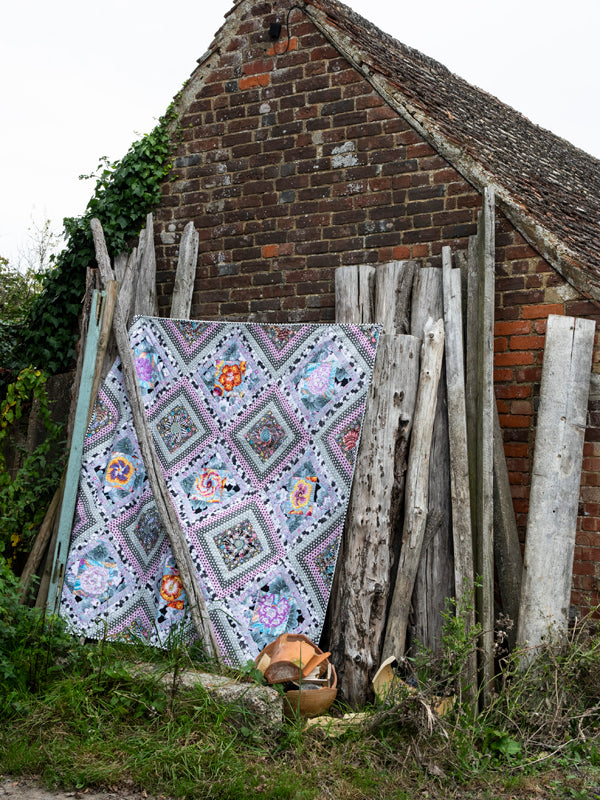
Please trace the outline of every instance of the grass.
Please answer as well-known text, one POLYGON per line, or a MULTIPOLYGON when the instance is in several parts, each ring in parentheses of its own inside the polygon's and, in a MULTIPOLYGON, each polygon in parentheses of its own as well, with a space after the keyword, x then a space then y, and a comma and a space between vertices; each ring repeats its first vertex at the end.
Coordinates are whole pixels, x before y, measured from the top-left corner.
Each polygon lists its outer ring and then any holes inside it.
MULTIPOLYGON (((295 721, 269 725, 239 705, 222 703, 199 687, 184 691, 161 679, 191 666, 214 671, 215 665, 201 663, 201 654, 175 638, 167 652, 138 645, 106 641, 82 646, 65 634, 58 621, 44 619, 16 603, 10 578, 0 592, 0 772, 15 776, 38 776, 48 787, 84 790, 97 787, 134 790, 171 797, 241 799, 255 796, 267 800, 343 800, 428 798, 432 800, 526 798, 600 800, 600 634, 591 621, 575 627, 567 644, 549 644, 528 669, 516 658, 506 659, 489 706, 476 716, 459 701, 444 719, 432 712, 432 697, 458 692, 465 657, 474 642, 451 614, 440 660, 421 652, 411 664, 420 689, 412 693, 401 687, 382 705, 371 707, 362 723, 333 738, 295 721)), ((235 675, 249 681, 251 670, 235 675)), ((339 716, 347 710, 340 706, 333 711, 339 716)))

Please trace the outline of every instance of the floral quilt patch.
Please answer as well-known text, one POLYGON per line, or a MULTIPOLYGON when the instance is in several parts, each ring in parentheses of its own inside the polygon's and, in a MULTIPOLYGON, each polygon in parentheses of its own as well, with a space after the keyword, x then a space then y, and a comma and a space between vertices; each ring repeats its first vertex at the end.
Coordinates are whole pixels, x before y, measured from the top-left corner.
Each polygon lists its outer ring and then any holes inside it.
MULTIPOLYGON (((187 539, 213 628, 225 660, 242 665, 282 632, 304 633, 315 641, 320 638, 346 513, 367 394, 380 330, 377 325, 272 325, 137 318, 129 334, 148 423, 172 500, 187 539)), ((61 613, 74 633, 96 639, 106 635, 163 646, 173 634, 192 635, 185 592, 154 502, 139 449, 118 360, 101 387, 86 438, 75 520, 62 595, 61 613)))

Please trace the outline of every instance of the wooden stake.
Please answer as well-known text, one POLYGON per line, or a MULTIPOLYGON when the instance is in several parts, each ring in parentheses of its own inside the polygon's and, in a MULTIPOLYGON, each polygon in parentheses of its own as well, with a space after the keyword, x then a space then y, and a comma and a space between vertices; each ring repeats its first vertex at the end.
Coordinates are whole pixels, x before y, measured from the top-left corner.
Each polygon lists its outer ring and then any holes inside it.
POLYGON ((506 463, 502 433, 499 422, 496 402, 494 405, 494 554, 503 609, 513 622, 514 626, 509 633, 508 638, 509 648, 513 647, 516 641, 516 637, 521 591, 522 558, 510 487, 509 477, 506 463))
POLYGON ((190 315, 194 285, 199 241, 199 235, 195 228, 191 220, 184 228, 181 239, 171 307, 171 319, 188 319, 190 315))
POLYGON ((494 232, 495 204, 494 191, 485 187, 478 231, 479 299, 478 330, 477 428, 477 465, 476 480, 477 492, 476 501, 477 515, 476 538, 476 572, 482 584, 477 593, 478 618, 482 627, 480 668, 482 673, 482 700, 485 706, 489 701, 494 672, 494 590, 493 527, 493 418, 495 401, 493 378, 495 285, 495 236, 494 232))
MULTIPOLYGON (((209 656, 219 658, 219 650, 209 617, 185 536, 172 503, 154 446, 144 412, 139 384, 119 299, 118 297, 113 322, 113 328, 121 361, 125 386, 131 407, 134 425, 144 465, 159 515, 168 536, 189 606, 193 623, 200 639, 206 648, 209 656)), ((98 264, 102 278, 105 283, 114 279, 101 225, 97 219, 92 219, 91 224, 98 264)))
MULTIPOLYGON (((441 654, 443 619, 442 614, 445 610, 447 598, 455 597, 454 578, 454 562, 451 517, 450 465, 449 448, 447 399, 445 369, 443 364, 439 383, 430 458, 428 499, 429 513, 420 561, 411 603, 412 612, 409 630, 410 643, 419 642, 434 653, 441 654)), ((421 268, 416 271, 413 284, 411 314, 411 334, 422 339, 427 319, 439 319, 443 314, 442 273, 441 268, 421 268)))
POLYGON ((529 657, 523 658, 523 663, 529 663, 544 640, 564 636, 567 631, 583 449, 595 328, 595 323, 590 320, 550 315, 548 319, 541 385, 529 507, 518 633, 519 646, 532 648, 529 657))
MULTIPOLYGON (((461 278, 459 270, 452 270, 450 247, 444 247, 442 251, 443 263, 444 313, 446 336, 446 376, 448 405, 450 466, 454 552, 455 590, 458 608, 462 610, 468 632, 473 629, 475 622, 473 589, 474 584, 472 530, 466 419, 461 294, 461 278)), ((476 653, 474 649, 467 663, 463 688, 469 700, 473 701, 477 690, 477 670, 476 653)))
POLYGON ((146 220, 146 226, 140 235, 140 241, 138 251, 138 273, 135 300, 135 309, 133 313, 144 316, 153 316, 157 314, 156 284, 156 265, 154 245, 153 214, 148 214, 146 220))
POLYGON ((374 322, 374 294, 375 268, 367 265, 352 265, 337 268, 335 272, 335 297, 336 319, 338 323, 356 324, 374 322))
POLYGON ((341 556, 338 560, 337 581, 338 591, 331 596, 332 618, 330 650, 346 700, 353 705, 362 705, 370 691, 370 681, 380 664, 380 652, 385 622, 389 589, 390 544, 399 515, 404 483, 403 459, 396 457, 406 450, 411 428, 418 378, 419 340, 414 337, 382 334, 379 342, 372 381, 366 407, 341 556))
POLYGON ((421 349, 421 367, 406 481, 404 524, 399 563, 389 611, 382 656, 384 660, 391 656, 401 659, 404 655, 407 625, 411 599, 427 522, 429 463, 438 387, 444 348, 444 333, 443 320, 426 326, 421 349))
POLYGON ((375 271, 375 304, 374 321, 382 324, 384 332, 389 333, 408 334, 410 330, 410 308, 413 280, 416 264, 410 261, 393 261, 378 265, 375 271))

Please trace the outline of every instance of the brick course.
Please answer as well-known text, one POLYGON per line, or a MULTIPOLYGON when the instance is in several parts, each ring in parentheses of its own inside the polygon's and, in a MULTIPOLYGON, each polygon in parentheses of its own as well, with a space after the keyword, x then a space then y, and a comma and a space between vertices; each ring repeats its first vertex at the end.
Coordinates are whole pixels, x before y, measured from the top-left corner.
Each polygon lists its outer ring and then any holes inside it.
MULTIPOLYGON (((171 175, 164 181, 162 202, 156 213, 160 313, 168 315, 180 234, 191 218, 200 234, 197 277, 191 315, 201 319, 250 319, 264 322, 334 320, 334 268, 342 265, 414 259, 422 266, 441 266, 442 245, 464 250, 475 231, 481 198, 471 185, 380 98, 368 83, 336 51, 297 8, 290 16, 291 41, 285 53, 285 28, 280 43, 268 39, 268 27, 283 7, 267 1, 250 8, 221 48, 203 66, 196 94, 181 115, 171 175)), ((497 267, 496 302, 495 383, 520 537, 525 533, 536 415, 547 316, 551 314, 575 314, 597 319, 600 310, 567 284, 499 212, 496 223, 497 267)), ((591 399, 585 448, 573 588, 573 603, 600 602, 600 400, 591 399)), ((600 351, 596 348, 593 367, 600 372, 600 351)))

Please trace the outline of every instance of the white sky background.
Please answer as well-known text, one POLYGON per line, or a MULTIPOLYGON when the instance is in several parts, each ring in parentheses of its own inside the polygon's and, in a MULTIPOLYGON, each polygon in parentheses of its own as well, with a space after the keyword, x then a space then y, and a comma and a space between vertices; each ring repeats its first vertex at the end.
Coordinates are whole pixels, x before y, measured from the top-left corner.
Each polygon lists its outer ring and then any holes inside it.
MULTIPOLYGON (((65 216, 81 215, 93 191, 93 181, 78 181, 78 175, 95 171, 99 157, 121 158, 134 140, 151 130, 208 46, 233 0, 105 0, 99 5, 80 0, 31 0, 4 4, 0 17, 0 254, 16 262, 19 250, 27 249, 27 230, 33 218, 39 225, 48 217, 58 231, 65 216)), ((509 104, 537 123, 600 159, 600 106, 598 95, 598 31, 600 27, 599 0, 504 0, 500 3, 471 0, 349 0, 351 7, 385 31, 446 65, 449 69, 509 104)))

